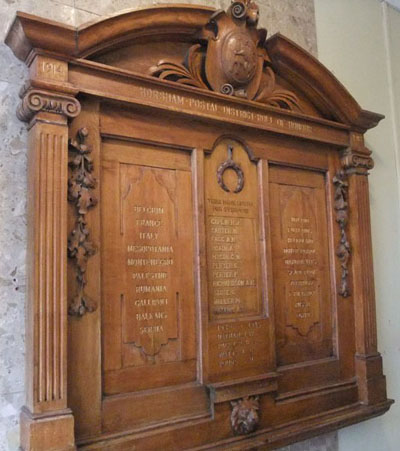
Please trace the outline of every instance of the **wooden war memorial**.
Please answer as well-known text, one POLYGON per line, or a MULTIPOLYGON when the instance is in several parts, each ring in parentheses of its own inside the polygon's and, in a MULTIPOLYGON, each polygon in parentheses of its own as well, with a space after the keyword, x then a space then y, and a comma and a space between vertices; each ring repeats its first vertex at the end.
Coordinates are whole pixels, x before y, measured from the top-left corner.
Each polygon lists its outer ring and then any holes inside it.
POLYGON ((368 186, 368 172, 375 166, 363 135, 384 117, 362 109, 335 77, 312 56, 282 35, 269 36, 258 25, 259 11, 255 1, 237 0, 225 12, 197 6, 169 5, 125 13, 76 28, 19 12, 5 40, 17 57, 29 66, 29 78, 22 89, 18 117, 29 124, 27 355, 27 399, 21 415, 22 450, 268 450, 385 413, 390 407, 377 341, 368 186))

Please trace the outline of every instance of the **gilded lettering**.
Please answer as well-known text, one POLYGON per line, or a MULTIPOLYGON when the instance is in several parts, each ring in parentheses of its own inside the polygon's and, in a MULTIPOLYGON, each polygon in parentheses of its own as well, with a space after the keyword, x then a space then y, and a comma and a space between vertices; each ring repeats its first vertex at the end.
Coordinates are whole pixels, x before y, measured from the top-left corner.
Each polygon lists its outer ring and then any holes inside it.
POLYGON ((133 211, 136 213, 140 213, 155 214, 160 215, 164 214, 164 208, 162 207, 158 207, 142 206, 136 205, 133 207, 133 211))
POLYGON ((174 252, 173 247, 174 246, 164 245, 128 245, 127 247, 127 251, 131 253, 172 253, 174 252))
POLYGON ((132 274, 132 278, 135 280, 152 280, 167 279, 168 275, 166 272, 162 272, 160 273, 134 273, 132 274))
POLYGON ((137 294, 138 293, 162 293, 167 292, 167 287, 164 285, 157 285, 153 286, 141 285, 142 286, 137 286, 135 290, 137 294))
POLYGON ((168 299, 164 298, 160 298, 162 299, 138 299, 134 301, 135 306, 138 307, 160 306, 167 306, 168 304, 168 299))
POLYGON ((170 266, 174 264, 174 260, 170 258, 160 259, 139 258, 135 259, 129 258, 127 261, 128 266, 170 266))
POLYGON ((160 227, 162 223, 161 220, 140 219, 139 219, 136 220, 136 224, 137 226, 154 227, 160 227))
POLYGON ((160 333, 164 332, 164 329, 162 325, 156 325, 154 326, 148 326, 140 327, 140 334, 146 334, 151 335, 156 333, 160 333))

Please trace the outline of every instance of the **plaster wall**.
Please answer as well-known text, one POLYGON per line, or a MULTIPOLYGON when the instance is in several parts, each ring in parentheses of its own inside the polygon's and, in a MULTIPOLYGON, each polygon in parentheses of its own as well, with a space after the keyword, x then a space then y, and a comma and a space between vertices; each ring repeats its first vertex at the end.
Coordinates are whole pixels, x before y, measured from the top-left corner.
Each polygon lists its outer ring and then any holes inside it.
POLYGON ((377 128, 369 131, 366 137, 367 146, 372 150, 376 166, 370 176, 370 187, 375 279, 377 303, 378 345, 383 356, 384 370, 387 377, 388 395, 397 401, 388 413, 383 416, 339 431, 339 449, 343 451, 398 451, 400 444, 400 387, 399 383, 400 365, 400 306, 399 302, 400 286, 400 242, 399 238, 400 222, 399 200, 400 186, 400 147, 400 12, 384 2, 376 0, 315 0, 316 18, 319 58, 339 79, 350 91, 364 108, 384 114, 386 118, 377 128))

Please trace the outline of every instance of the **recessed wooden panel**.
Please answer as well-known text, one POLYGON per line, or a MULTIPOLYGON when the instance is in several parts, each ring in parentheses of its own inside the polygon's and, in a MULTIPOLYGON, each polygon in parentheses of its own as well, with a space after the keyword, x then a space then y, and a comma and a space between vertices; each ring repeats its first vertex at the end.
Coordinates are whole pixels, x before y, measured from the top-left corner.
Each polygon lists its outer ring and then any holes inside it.
POLYGON ((217 147, 206 161, 206 221, 209 300, 209 308, 210 320, 215 321, 252 315, 258 315, 261 311, 261 289, 259 281, 258 219, 259 221, 257 183, 257 171, 255 163, 249 160, 249 156, 243 147, 232 141, 226 140, 217 147))
POLYGON ((223 139, 205 160, 205 197, 208 293, 209 329, 209 369, 212 381, 221 378, 259 374, 264 369, 267 356, 268 337, 266 321, 263 317, 264 310, 261 279, 259 210, 257 166, 243 145, 233 139, 223 139))
POLYGON ((329 262, 327 201, 325 173, 315 171, 271 166, 269 175, 270 185, 270 206, 275 315, 276 315, 276 340, 278 363, 282 365, 319 359, 333 355, 333 324, 331 279, 329 262))
POLYGON ((142 146, 138 160, 138 145, 120 141, 106 141, 103 146, 102 189, 103 253, 103 362, 104 374, 103 387, 105 394, 116 394, 190 382, 196 379, 195 322, 194 311, 192 194, 190 164, 190 156, 184 153, 142 146), (163 151, 163 168, 157 164, 163 151))

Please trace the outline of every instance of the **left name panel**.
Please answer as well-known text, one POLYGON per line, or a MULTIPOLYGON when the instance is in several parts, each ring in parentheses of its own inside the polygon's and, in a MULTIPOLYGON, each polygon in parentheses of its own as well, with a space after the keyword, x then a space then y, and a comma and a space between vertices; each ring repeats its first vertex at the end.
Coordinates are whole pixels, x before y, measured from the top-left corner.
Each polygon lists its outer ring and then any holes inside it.
POLYGON ((182 151, 165 149, 116 140, 106 140, 103 144, 102 183, 102 217, 103 351, 104 390, 106 395, 144 390, 190 382, 196 379, 195 313, 193 273, 193 228, 192 189, 190 155, 182 151))

